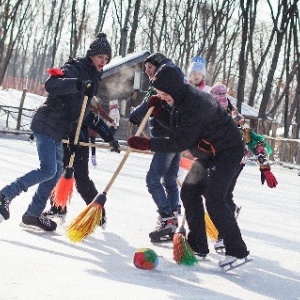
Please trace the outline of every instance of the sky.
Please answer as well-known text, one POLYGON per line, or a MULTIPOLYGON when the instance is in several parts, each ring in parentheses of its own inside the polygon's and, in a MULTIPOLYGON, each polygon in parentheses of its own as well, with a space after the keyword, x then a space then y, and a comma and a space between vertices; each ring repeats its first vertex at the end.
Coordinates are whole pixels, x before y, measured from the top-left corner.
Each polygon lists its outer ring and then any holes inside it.
MULTIPOLYGON (((156 208, 146 188, 145 178, 151 159, 151 154, 131 152, 125 164, 107 194, 106 210, 108 219, 106 229, 99 228, 82 242, 72 243, 66 235, 66 228, 85 207, 84 202, 75 190, 69 205, 66 221, 57 220, 58 226, 55 232, 36 233, 27 231, 20 227, 21 217, 28 207, 36 187, 31 187, 27 193, 23 193, 14 199, 10 205, 11 219, 0 224, 1 265, 0 272, 0 300, 71 299, 121 299, 140 300, 165 299, 176 300, 181 299, 264 300, 300 300, 300 294, 300 215, 299 211, 300 189, 300 178, 295 169, 290 169, 277 165, 272 165, 272 170, 279 183, 275 190, 261 185, 259 170, 253 162, 248 163, 240 176, 235 192, 235 202, 242 207, 238 221, 243 237, 250 251, 252 262, 237 269, 224 274, 218 267, 218 261, 223 258, 214 251, 213 242, 209 240, 210 253, 207 260, 190 267, 177 264, 173 259, 173 243, 152 244, 147 235, 154 229, 157 216, 156 208), (136 249, 149 247, 159 255, 159 263, 156 269, 149 271, 137 269, 133 264, 133 257, 136 249)), ((0 153, 0 189, 25 173, 38 166, 38 159, 34 143, 29 143, 25 137, 10 134, 1 136, 0 153)), ((98 167, 90 166, 90 174, 100 193, 104 190, 125 153, 118 154, 105 149, 97 148, 98 167)))

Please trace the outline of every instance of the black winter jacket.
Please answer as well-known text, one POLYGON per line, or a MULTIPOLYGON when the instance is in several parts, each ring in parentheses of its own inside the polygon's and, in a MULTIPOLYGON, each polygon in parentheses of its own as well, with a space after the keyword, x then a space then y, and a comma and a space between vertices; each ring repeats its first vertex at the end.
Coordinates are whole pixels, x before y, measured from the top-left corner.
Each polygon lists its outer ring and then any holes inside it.
MULTIPOLYGON (((77 90, 76 84, 78 79, 83 80, 93 80, 94 95, 96 95, 102 72, 98 72, 89 57, 83 57, 85 58, 69 59, 61 68, 64 74, 63 76, 50 76, 45 83, 46 90, 49 94, 43 105, 39 107, 33 117, 31 125, 31 130, 34 132, 41 133, 50 136, 58 141, 65 137, 72 129, 78 120, 82 106, 83 100, 83 94, 77 90)), ((86 109, 86 114, 88 110, 86 109)))
POLYGON ((159 121, 172 129, 172 133, 169 138, 151 138, 150 145, 151 151, 158 152, 180 152, 187 149, 197 158, 204 159, 220 154, 223 150, 231 148, 238 144, 242 144, 241 136, 237 128, 232 119, 213 97, 209 94, 198 89, 190 85, 186 84, 178 90, 174 98, 174 105, 170 113, 166 111, 162 111, 159 121))

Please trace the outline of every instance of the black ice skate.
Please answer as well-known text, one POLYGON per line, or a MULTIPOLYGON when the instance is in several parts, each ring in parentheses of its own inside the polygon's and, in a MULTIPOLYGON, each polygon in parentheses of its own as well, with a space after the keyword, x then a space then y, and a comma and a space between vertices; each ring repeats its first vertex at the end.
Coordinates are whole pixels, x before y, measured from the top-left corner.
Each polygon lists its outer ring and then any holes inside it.
POLYGON ((0 223, 4 220, 8 220, 10 218, 9 205, 9 201, 5 199, 4 195, 0 194, 0 223))
POLYGON ((51 208, 47 211, 45 211, 41 214, 44 216, 48 218, 53 218, 55 217, 64 219, 66 217, 67 211, 66 206, 65 208, 53 206, 51 206, 51 208))
POLYGON ((48 218, 43 215, 42 215, 39 217, 35 217, 25 213, 22 217, 22 221, 20 224, 20 226, 26 229, 35 231, 39 232, 48 231, 55 231, 57 225, 55 222, 48 218))
POLYGON ((178 220, 176 216, 170 216, 164 215, 158 217, 157 225, 156 229, 149 234, 151 241, 152 242, 156 243, 157 242, 172 241, 173 237, 178 226, 178 220))

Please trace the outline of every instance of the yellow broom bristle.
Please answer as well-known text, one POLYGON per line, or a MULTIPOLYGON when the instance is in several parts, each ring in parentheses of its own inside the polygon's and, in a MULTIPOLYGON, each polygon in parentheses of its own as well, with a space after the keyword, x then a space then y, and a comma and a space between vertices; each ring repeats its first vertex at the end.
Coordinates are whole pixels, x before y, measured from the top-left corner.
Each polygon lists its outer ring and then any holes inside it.
POLYGON ((205 220, 206 230, 207 234, 211 240, 216 241, 218 238, 218 234, 219 234, 217 229, 213 223, 208 213, 206 211, 205 216, 205 220))
POLYGON ((52 191, 50 196, 52 200, 54 205, 58 207, 60 206, 64 208, 70 200, 73 194, 73 189, 75 181, 74 177, 69 179, 64 177, 61 177, 52 191))
POLYGON ((72 222, 68 227, 67 230, 67 235, 72 242, 81 242, 95 230, 96 226, 98 226, 102 217, 102 206, 95 202, 93 202, 87 206, 72 222))
POLYGON ((179 264, 181 264, 189 266, 193 265, 198 262, 192 250, 185 237, 182 233, 176 233, 173 237, 173 256, 175 261, 179 264))

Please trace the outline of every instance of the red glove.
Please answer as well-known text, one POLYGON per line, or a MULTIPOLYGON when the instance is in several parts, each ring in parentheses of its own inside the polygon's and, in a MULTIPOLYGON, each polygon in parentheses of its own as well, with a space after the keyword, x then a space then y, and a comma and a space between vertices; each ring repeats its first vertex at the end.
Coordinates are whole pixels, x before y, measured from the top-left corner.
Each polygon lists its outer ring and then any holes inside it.
POLYGON ((148 100, 148 110, 150 107, 154 107, 152 114, 155 117, 159 117, 163 107, 162 104, 162 99, 155 95, 148 100))
POLYGON ((271 171, 270 172, 270 168, 260 169, 261 173, 261 181, 263 185, 266 180, 268 185, 271 188, 275 188, 278 183, 275 177, 271 171))
POLYGON ((127 144, 132 148, 140 150, 150 150, 150 139, 148 138, 133 136, 134 137, 130 137, 127 141, 127 144))

